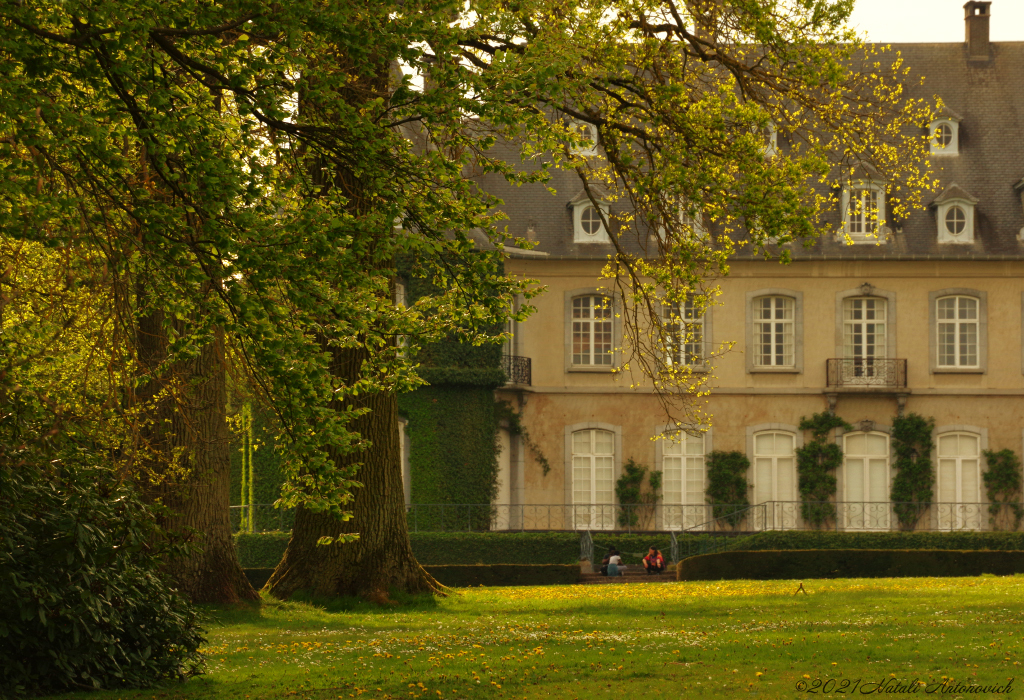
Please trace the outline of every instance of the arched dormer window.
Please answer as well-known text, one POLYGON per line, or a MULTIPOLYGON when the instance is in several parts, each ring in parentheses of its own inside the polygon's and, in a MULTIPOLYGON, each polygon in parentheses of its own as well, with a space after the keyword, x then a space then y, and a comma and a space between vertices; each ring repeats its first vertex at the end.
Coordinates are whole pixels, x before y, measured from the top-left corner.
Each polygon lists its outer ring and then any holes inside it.
POLYGON ((764 152, 765 158, 771 158, 777 155, 778 151, 778 134, 776 126, 773 121, 769 121, 765 130, 766 138, 766 143, 764 152))
POLYGON ((591 187, 598 198, 596 206, 591 200, 586 191, 582 191, 570 201, 569 206, 572 210, 574 238, 574 243, 611 243, 610 238, 604 224, 608 218, 610 209, 608 203, 602 199, 603 193, 597 187, 591 187))
POLYGON ((575 144, 571 144, 569 149, 572 154, 588 157, 597 155, 598 139, 599 139, 597 126, 590 123, 577 120, 572 120, 569 125, 574 134, 575 144))
POLYGON ((946 110, 944 114, 929 125, 929 153, 934 156, 954 156, 959 154, 959 127, 960 119, 946 110))
POLYGON ((886 211, 885 190, 882 183, 872 180, 857 180, 851 182, 844 190, 842 200, 842 208, 844 215, 842 238, 853 243, 885 243, 887 228, 885 227, 886 211))
POLYGON ((978 200, 954 183, 943 192, 933 203, 936 212, 938 243, 961 244, 972 244, 975 239, 975 206, 978 200))

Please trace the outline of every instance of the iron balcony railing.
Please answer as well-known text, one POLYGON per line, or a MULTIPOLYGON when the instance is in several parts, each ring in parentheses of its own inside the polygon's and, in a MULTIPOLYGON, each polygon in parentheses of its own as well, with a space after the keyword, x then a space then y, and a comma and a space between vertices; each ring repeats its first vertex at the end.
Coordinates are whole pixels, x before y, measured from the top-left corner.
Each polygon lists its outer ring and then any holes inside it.
POLYGON ((511 384, 532 385, 532 358, 512 355, 502 355, 502 369, 506 378, 506 383, 511 384))
POLYGON ((831 358, 826 360, 827 384, 828 388, 842 388, 853 389, 860 388, 907 389, 907 359, 867 358, 831 358))
MULTIPOLYGON (((1024 531, 1024 506, 1019 503, 924 503, 771 501, 752 505, 694 504, 690 505, 538 504, 509 505, 473 504, 412 504, 406 506, 408 529, 413 532, 450 531, 593 531, 708 533, 728 533, 776 530, 889 531, 1024 531)), ((294 510, 276 509, 268 503, 252 506, 231 506, 231 521, 234 531, 247 531, 250 507, 253 515, 253 531, 290 530, 294 519, 294 510)))

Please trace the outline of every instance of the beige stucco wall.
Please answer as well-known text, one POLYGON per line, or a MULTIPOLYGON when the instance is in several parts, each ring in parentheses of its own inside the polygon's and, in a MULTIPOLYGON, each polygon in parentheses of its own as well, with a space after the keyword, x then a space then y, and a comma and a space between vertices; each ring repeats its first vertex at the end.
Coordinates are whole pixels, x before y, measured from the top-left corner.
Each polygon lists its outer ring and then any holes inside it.
MULTIPOLYGON (((796 425, 802 417, 827 409, 825 359, 842 356, 837 346, 836 295, 868 283, 878 290, 893 294, 895 301, 895 356, 908 359, 908 397, 905 410, 934 418, 937 425, 970 425, 986 429, 989 449, 1009 448, 1021 454, 1024 422, 1024 377, 1022 373, 1022 295, 1024 288, 1019 262, 888 261, 884 262, 820 261, 782 265, 771 262, 733 262, 729 277, 720 281, 722 293, 712 312, 712 344, 736 343, 716 367, 710 404, 713 449, 747 451, 747 428, 768 423, 796 425), (950 287, 983 291, 987 298, 987 367, 984 373, 946 374, 930 370, 929 293, 950 287), (803 293, 803 373, 759 374, 746 371, 746 293, 765 288, 787 289, 803 293)), ((668 421, 658 401, 648 388, 630 389, 630 378, 616 378, 610 373, 565 371, 565 291, 601 286, 599 261, 512 260, 507 263, 507 271, 539 280, 548 290, 533 302, 538 312, 516 329, 517 354, 532 358, 533 385, 525 390, 524 423, 552 466, 550 474, 543 476, 534 456, 526 451, 522 503, 569 503, 565 475, 565 426, 596 421, 621 428, 621 461, 630 457, 654 465, 656 451, 651 436, 668 421)), ((842 395, 838 400, 837 413, 854 424, 867 420, 888 426, 898 409, 893 396, 842 395)))

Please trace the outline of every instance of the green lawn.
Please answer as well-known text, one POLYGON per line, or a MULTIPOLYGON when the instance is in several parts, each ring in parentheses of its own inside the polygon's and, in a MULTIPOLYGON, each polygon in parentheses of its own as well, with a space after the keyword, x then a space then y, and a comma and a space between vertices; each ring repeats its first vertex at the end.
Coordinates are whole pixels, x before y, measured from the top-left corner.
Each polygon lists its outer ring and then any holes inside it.
MULTIPOLYGON (((1024 675, 1020 669, 1024 612, 1024 576, 985 578, 918 579, 863 579, 806 582, 809 595, 794 595, 797 582, 734 582, 465 589, 441 600, 421 599, 385 610, 362 604, 335 604, 333 610, 302 604, 265 603, 260 610, 210 610, 208 674, 183 684, 136 692, 107 692, 65 696, 103 700, 110 698, 340 699, 351 698, 575 698, 808 697, 824 696, 795 690, 797 683, 834 680, 832 698, 865 694, 884 682, 891 698, 896 684, 922 680, 921 697, 944 680, 995 686, 1015 677, 1009 697, 1024 695, 1024 675)), ((979 697, 954 691, 947 684, 941 697, 979 697)))

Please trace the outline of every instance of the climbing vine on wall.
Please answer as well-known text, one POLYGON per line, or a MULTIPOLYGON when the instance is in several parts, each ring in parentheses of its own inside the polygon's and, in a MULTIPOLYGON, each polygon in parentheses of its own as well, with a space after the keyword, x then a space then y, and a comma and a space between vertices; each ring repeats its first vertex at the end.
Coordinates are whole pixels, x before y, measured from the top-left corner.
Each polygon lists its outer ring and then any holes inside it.
POLYGON ((983 480, 986 487, 989 502, 990 524, 994 530, 1000 529, 1017 530, 1024 518, 1024 507, 1021 503, 1022 478, 1021 469, 1021 462, 1014 452, 1008 449, 1004 449, 997 452, 989 450, 983 451, 987 464, 987 469, 983 476, 983 480), (1008 516, 999 517, 1001 513, 1012 513, 1014 521, 1012 527, 1007 527, 1008 516))
POLYGON ((512 406, 510 402, 502 400, 496 402, 495 407, 499 420, 503 419, 507 421, 510 434, 520 436, 525 444, 541 467, 544 476, 547 476, 551 469, 550 463, 521 421, 521 416, 512 406))
POLYGON ((933 496, 934 470, 931 457, 934 446, 932 435, 934 428, 934 418, 925 418, 913 412, 903 416, 899 416, 893 419, 892 439, 895 455, 895 474, 891 495, 900 529, 913 530, 933 496))
POLYGON ((654 528, 656 506, 661 497, 662 471, 650 471, 646 465, 637 464, 631 456, 623 466, 623 472, 617 481, 615 486, 616 496, 621 507, 617 519, 620 527, 637 528, 646 530, 654 528), (647 476, 647 489, 643 489, 645 476, 647 476))
POLYGON ((803 520, 817 529, 836 517, 836 508, 833 502, 837 489, 836 469, 843 463, 842 449, 831 438, 836 427, 852 431, 852 426, 832 412, 822 412, 801 420, 798 428, 811 432, 812 439, 796 450, 798 479, 798 486, 802 502, 801 509, 803 520))
POLYGON ((707 503, 712 505, 712 514, 714 519, 721 519, 732 527, 736 527, 743 519, 749 505, 747 473, 750 467, 749 459, 740 451, 713 451, 707 455, 707 485, 705 493, 707 503))

